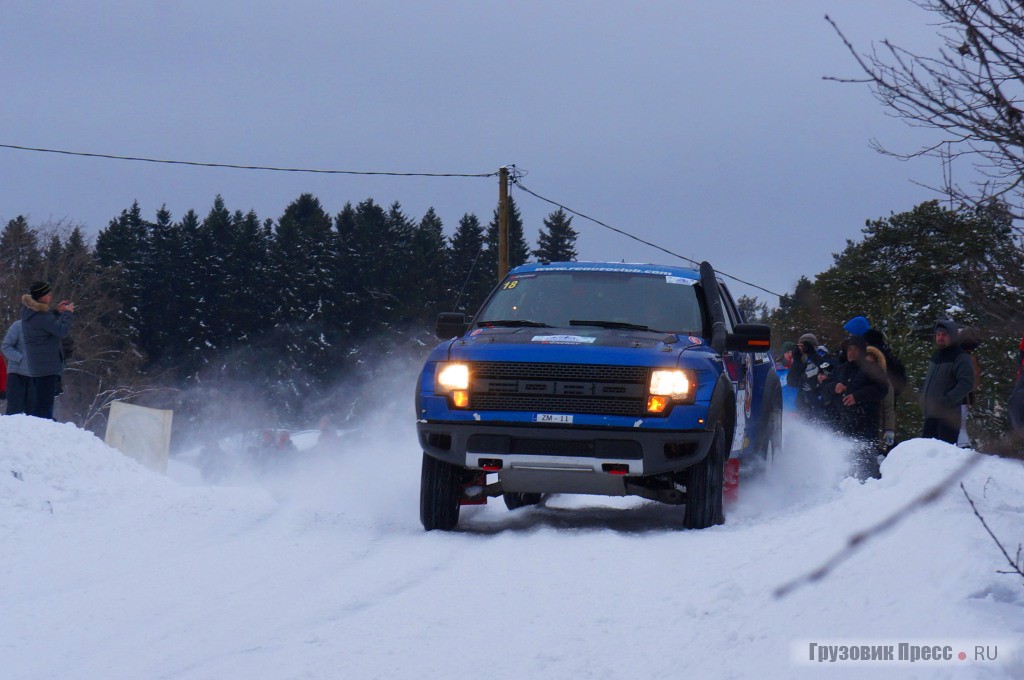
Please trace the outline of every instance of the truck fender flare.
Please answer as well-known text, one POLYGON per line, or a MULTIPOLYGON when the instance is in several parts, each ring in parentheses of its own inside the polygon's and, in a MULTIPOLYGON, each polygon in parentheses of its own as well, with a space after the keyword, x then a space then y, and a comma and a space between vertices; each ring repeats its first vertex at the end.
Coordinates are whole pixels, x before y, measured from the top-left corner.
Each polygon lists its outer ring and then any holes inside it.
POLYGON ((719 376, 713 392, 706 425, 709 430, 713 430, 716 424, 721 423, 729 444, 729 451, 731 449, 732 440, 735 434, 735 421, 736 417, 735 410, 736 406, 734 385, 726 373, 722 372, 719 376))
POLYGON ((775 406, 777 401, 781 400, 781 382, 777 374, 772 370, 766 378, 761 397, 757 422, 756 443, 759 450, 764 444, 764 439, 768 434, 771 413, 775 406))

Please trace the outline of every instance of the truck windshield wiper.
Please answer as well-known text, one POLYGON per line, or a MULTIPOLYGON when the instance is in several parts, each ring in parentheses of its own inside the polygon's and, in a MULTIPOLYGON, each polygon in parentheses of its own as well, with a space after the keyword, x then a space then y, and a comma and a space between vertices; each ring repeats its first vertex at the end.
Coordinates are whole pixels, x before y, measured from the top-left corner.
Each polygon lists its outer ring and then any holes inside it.
POLYGON ((521 319, 508 319, 504 320, 491 320, 481 321, 476 324, 482 328, 488 326, 497 327, 531 327, 546 328, 553 327, 548 324, 536 321, 521 319))
POLYGON ((644 331, 654 331, 649 326, 625 322, 621 322, 601 320, 570 320, 570 326, 592 326, 613 329, 620 329, 644 331))

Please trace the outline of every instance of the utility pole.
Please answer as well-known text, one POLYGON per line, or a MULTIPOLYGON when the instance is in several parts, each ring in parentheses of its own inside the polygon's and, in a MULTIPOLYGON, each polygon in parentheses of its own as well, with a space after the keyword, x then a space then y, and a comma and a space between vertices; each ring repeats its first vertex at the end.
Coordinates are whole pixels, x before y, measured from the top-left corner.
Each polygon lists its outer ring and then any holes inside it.
POLYGON ((502 280, 509 271, 509 239, 508 190, 509 172, 508 167, 501 167, 499 171, 499 203, 498 210, 499 216, 498 243, 498 281, 502 280))

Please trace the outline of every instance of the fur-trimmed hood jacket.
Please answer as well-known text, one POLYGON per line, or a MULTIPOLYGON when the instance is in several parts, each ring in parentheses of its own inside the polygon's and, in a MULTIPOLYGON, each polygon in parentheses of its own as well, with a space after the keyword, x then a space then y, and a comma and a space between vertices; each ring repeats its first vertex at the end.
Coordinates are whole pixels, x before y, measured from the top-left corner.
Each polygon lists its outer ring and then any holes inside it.
POLYGON ((58 313, 49 309, 49 305, 35 300, 28 294, 22 296, 21 318, 25 357, 24 366, 29 377, 38 377, 61 374, 65 363, 61 340, 69 336, 74 318, 73 312, 67 311, 58 313))

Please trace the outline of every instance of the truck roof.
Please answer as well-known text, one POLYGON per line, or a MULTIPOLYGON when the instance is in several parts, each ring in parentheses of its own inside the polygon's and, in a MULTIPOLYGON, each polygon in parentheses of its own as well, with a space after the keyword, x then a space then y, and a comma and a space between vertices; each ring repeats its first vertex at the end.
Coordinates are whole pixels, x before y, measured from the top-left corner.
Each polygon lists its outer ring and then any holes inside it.
POLYGON ((699 279, 700 275, 697 270, 687 267, 649 264, 645 263, 610 262, 574 262, 528 263, 512 269, 509 274, 521 274, 548 271, 596 271, 638 273, 670 276, 693 279, 699 279))

